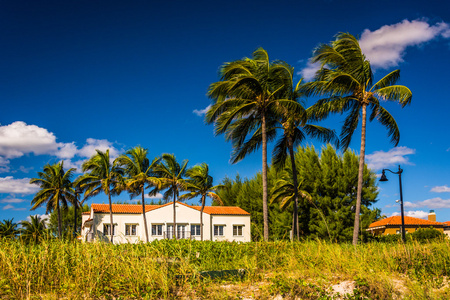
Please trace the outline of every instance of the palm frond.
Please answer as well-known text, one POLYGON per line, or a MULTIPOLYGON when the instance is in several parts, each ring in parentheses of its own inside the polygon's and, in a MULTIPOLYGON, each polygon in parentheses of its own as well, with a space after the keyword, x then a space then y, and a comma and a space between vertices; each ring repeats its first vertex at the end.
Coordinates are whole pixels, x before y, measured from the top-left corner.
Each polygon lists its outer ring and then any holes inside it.
POLYGON ((409 104, 411 103, 412 96, 412 92, 407 87, 399 85, 391 85, 393 86, 389 86, 378 89, 374 91, 374 95, 379 97, 384 100, 391 101, 397 101, 404 107, 409 104))
POLYGON ((382 78, 374 85, 371 87, 370 91, 374 91, 375 90, 393 85, 399 80, 400 76, 400 70, 396 69, 398 70, 395 70, 386 75, 382 78))

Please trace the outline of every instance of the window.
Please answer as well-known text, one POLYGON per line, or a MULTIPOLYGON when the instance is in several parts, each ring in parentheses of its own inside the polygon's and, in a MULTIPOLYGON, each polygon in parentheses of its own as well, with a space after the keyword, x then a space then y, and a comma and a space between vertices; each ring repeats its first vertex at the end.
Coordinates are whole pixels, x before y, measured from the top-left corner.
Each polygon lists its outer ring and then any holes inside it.
POLYGON ((152 235, 157 236, 161 236, 163 234, 162 231, 162 226, 164 225, 158 224, 156 225, 152 225, 152 235))
POLYGON ((200 234, 200 225, 191 225, 193 224, 190 225, 191 231, 191 236, 200 236, 201 232, 200 234))
POLYGON ((136 228, 137 230, 137 225, 135 224, 126 224, 125 227, 125 235, 131 235, 135 236, 137 233, 136 228))
POLYGON ((243 234, 243 225, 233 225, 233 236, 242 236, 243 234))
POLYGON ((177 225, 177 238, 180 239, 185 239, 186 237, 186 225, 177 225))
POLYGON ((225 235, 223 234, 224 230, 222 229, 224 229, 224 225, 214 225, 214 236, 221 236, 225 235))
MULTIPOLYGON (((103 234, 106 235, 110 235, 111 233, 111 225, 109 224, 103 224, 103 234)), ((114 236, 116 231, 117 225, 118 224, 114 224, 113 234, 114 236)))

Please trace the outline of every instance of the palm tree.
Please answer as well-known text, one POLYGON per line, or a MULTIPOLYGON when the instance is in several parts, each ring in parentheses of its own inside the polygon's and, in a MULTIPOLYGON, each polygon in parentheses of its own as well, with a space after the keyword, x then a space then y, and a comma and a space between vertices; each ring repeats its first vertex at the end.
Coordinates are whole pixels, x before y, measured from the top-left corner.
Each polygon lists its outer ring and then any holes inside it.
POLYGON ((120 194, 122 185, 124 185, 123 180, 123 170, 117 165, 117 161, 111 162, 109 149, 104 152, 100 150, 96 150, 97 153, 92 156, 89 160, 85 161, 82 165, 82 172, 88 172, 81 177, 78 183, 81 188, 85 190, 84 197, 87 199, 99 194, 100 192, 104 192, 108 196, 110 215, 110 240, 113 244, 114 227, 112 209, 111 195, 120 194))
POLYGON ((60 239, 62 234, 61 231, 62 227, 61 220, 61 213, 60 209, 61 205, 65 208, 67 205, 67 199, 72 203, 74 195, 71 192, 72 183, 71 178, 75 169, 71 168, 66 173, 64 170, 63 161, 62 161, 53 165, 48 164, 44 166, 43 172, 38 172, 38 178, 32 178, 30 181, 31 184, 39 185, 40 189, 31 202, 32 206, 31 210, 34 210, 46 203, 46 213, 56 209, 58 218, 58 235, 60 239))
POLYGON ((316 74, 313 82, 306 84, 304 90, 307 95, 325 95, 329 98, 320 99, 314 106, 313 119, 318 120, 326 118, 331 113, 340 113, 349 112, 342 127, 341 144, 344 150, 349 146, 353 134, 361 118, 361 142, 356 207, 353 238, 353 244, 357 245, 360 212, 365 154, 366 128, 367 108, 371 108, 370 121, 377 119, 382 125, 386 126, 392 143, 397 147, 400 137, 400 133, 396 122, 389 112, 381 106, 381 100, 401 103, 402 108, 411 103, 412 93, 407 87, 396 84, 400 77, 400 70, 392 71, 373 85, 373 75, 370 63, 362 52, 358 40, 349 33, 339 33, 336 38, 330 45, 324 44, 319 45, 314 51, 312 62, 320 62, 322 67, 316 74))
POLYGON ((298 185, 297 171, 294 154, 294 147, 296 147, 308 138, 315 138, 325 142, 332 142, 338 145, 338 139, 334 131, 311 123, 309 117, 310 109, 306 110, 303 107, 304 103, 302 100, 303 94, 301 90, 303 79, 300 79, 296 85, 294 85, 294 68, 288 64, 280 61, 278 69, 279 76, 283 78, 284 86, 280 91, 280 97, 284 99, 289 99, 298 102, 298 111, 292 111, 282 107, 279 112, 279 116, 273 120, 278 124, 271 125, 269 130, 275 130, 280 127, 283 131, 283 134, 274 147, 272 158, 273 164, 277 170, 281 170, 285 165, 288 153, 289 153, 292 170, 292 176, 294 192, 293 228, 292 229, 293 235, 299 239, 298 206, 298 193, 297 189, 298 185))
POLYGON ((14 218, 10 219, 5 219, 2 221, 0 221, 0 238, 10 238, 12 239, 16 237, 19 232, 18 228, 17 230, 18 224, 14 222, 13 221, 14 218))
MULTIPOLYGON (((293 168, 287 168, 282 172, 280 177, 277 180, 271 191, 271 204, 275 202, 279 203, 281 210, 285 210, 291 203, 294 203, 294 213, 296 210, 296 205, 298 205, 298 194, 304 199, 311 201, 311 197, 309 193, 301 188, 303 183, 302 179, 295 187, 293 182, 296 182, 297 175, 294 173, 293 168)), ((298 221, 294 216, 292 226, 293 239, 296 237, 294 229, 297 229, 298 221)))
POLYGON ((72 204, 74 208, 74 218, 73 223, 74 221, 73 229, 73 233, 74 237, 76 237, 77 231, 77 209, 82 207, 83 204, 86 199, 85 197, 81 202, 80 200, 80 196, 83 192, 83 190, 80 185, 80 181, 82 178, 82 176, 80 176, 73 182, 72 187, 72 194, 74 195, 72 204))
POLYGON ((145 232, 147 242, 149 242, 148 230, 145 212, 145 187, 152 186, 160 187, 160 180, 154 176, 154 170, 159 161, 159 158, 155 158, 151 163, 147 157, 148 150, 141 147, 140 145, 127 151, 125 155, 122 155, 117 158, 117 162, 124 170, 128 177, 126 180, 126 186, 132 198, 133 197, 141 194, 142 198, 142 210, 145 232))
POLYGON ((198 196, 201 196, 200 224, 200 229, 201 241, 203 241, 203 213, 205 205, 205 201, 207 196, 220 203, 221 201, 220 197, 215 193, 216 190, 225 186, 219 185, 213 186, 213 177, 209 173, 209 166, 205 163, 200 164, 202 165, 197 165, 186 171, 186 175, 190 178, 186 182, 185 189, 190 192, 179 197, 179 199, 191 199, 198 196))
MULTIPOLYGON (((328 223, 321 209, 319 209, 313 200, 311 195, 307 191, 302 189, 304 179, 300 180, 296 189, 294 185, 293 186, 294 177, 292 169, 287 168, 276 182, 271 192, 271 204, 275 202, 280 203, 281 210, 285 210, 289 205, 293 200, 295 206, 298 195, 299 195, 306 200, 315 207, 322 218, 326 227, 328 234, 331 239, 328 223), (297 195, 295 194, 297 191, 297 195)), ((294 227, 294 223, 292 226, 294 227)), ((293 235, 294 237, 294 230, 293 235)))
POLYGON ((173 232, 174 230, 173 238, 176 239, 177 238, 176 229, 177 228, 176 221, 176 201, 180 191, 184 189, 185 181, 183 178, 185 176, 188 160, 184 160, 181 165, 177 161, 173 154, 163 154, 159 164, 156 166, 155 171, 156 177, 158 177, 160 181, 160 186, 153 189, 150 193, 150 195, 155 195, 160 190, 168 188, 163 195, 163 199, 167 201, 172 197, 173 203, 173 232))
POLYGON ((46 229, 45 220, 43 219, 37 215, 33 216, 30 216, 30 221, 22 221, 21 224, 22 227, 21 232, 21 238, 25 241, 34 243, 38 243, 45 236, 47 228, 46 229))
POLYGON ((206 122, 210 124, 214 122, 216 135, 225 133, 225 139, 231 141, 233 145, 232 164, 239 161, 262 145, 262 167, 264 234, 265 241, 269 240, 268 199, 267 164, 267 142, 274 138, 274 135, 268 135, 267 129, 273 114, 280 106, 288 110, 298 111, 299 109, 296 102, 288 99, 281 99, 277 97, 279 90, 283 88, 282 76, 278 74, 279 63, 275 62, 270 62, 267 51, 260 48, 253 52, 252 57, 223 64, 220 69, 221 81, 213 83, 209 86, 208 95, 212 100, 213 104, 206 114, 206 122), (253 135, 247 142, 246 139, 248 135, 253 135))

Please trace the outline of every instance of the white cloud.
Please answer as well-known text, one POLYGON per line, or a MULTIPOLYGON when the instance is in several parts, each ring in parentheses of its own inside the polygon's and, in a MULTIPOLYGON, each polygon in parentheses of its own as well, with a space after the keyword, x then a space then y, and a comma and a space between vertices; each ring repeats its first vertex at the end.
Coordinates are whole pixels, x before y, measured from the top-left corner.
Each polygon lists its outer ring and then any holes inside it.
POLYGON ((157 193, 157 194, 153 196, 150 196, 147 194, 146 193, 144 197, 148 199, 162 199, 163 197, 164 196, 160 193, 157 193))
POLYGON ((9 125, 0 126, 0 169, 5 169, 2 171, 9 171, 9 166, 10 159, 17 158, 29 153, 32 153, 36 155, 41 155, 45 154, 54 155, 60 158, 70 158, 74 156, 77 149, 74 143, 57 143, 55 135, 44 128, 39 127, 35 125, 29 125, 21 121, 16 121, 9 125))
MULTIPOLYGON (((46 154, 55 156, 61 159, 68 161, 68 165, 73 165, 70 160, 77 156, 85 158, 91 157, 95 152, 96 149, 103 151, 110 148, 110 154, 113 159, 119 155, 119 151, 113 146, 113 143, 103 139, 98 139, 88 138, 85 145, 79 150, 74 142, 66 143, 58 143, 54 134, 46 129, 33 125, 27 125, 25 122, 17 121, 9 125, 0 126, 0 172, 10 172, 9 164, 11 159, 17 158, 29 153, 40 155, 46 154)), ((20 170, 26 170, 22 166, 20 170)))
POLYGON ((31 178, 28 178, 16 179, 11 176, 6 176, 8 177, 0 177, 0 193, 21 194, 31 194, 36 193, 39 189, 40 188, 36 185, 32 184, 29 183, 30 179, 31 178))
POLYGON ((50 215, 48 214, 35 214, 37 215, 32 215, 28 216, 26 220, 30 222, 31 222, 31 216, 36 216, 41 218, 41 220, 44 220, 46 225, 47 225, 48 220, 49 222, 50 215))
POLYGON ((431 192, 443 193, 444 192, 450 192, 450 187, 449 187, 446 185, 442 186, 436 186, 431 189, 431 192))
POLYGON ((82 164, 85 160, 83 159, 75 161, 73 161, 70 159, 65 159, 64 162, 64 170, 69 170, 70 168, 74 168, 76 169, 75 172, 79 173, 83 172, 80 170, 82 170, 81 166, 82 164))
POLYGON ((24 199, 12 198, 7 198, 0 200, 0 203, 21 203, 26 201, 28 201, 24 199))
POLYGON ((34 125, 28 125, 24 122, 18 121, 6 126, 0 126, 0 155, 7 158, 7 159, 20 157, 27 153, 33 153, 37 155, 53 152, 57 150, 58 146, 56 142, 56 138, 53 133, 49 132, 45 129, 34 125))
POLYGON ((446 38, 450 38, 450 27, 448 23, 442 22, 431 25, 424 20, 405 20, 396 24, 383 26, 379 29, 372 32, 368 29, 363 30, 360 40, 360 45, 363 52, 370 61, 373 67, 377 67, 386 68, 396 66, 402 61, 407 47, 420 45, 424 43, 440 37, 446 38))
POLYGON ((63 144, 62 143, 58 150, 55 154, 58 158, 65 159, 70 159, 74 157, 77 153, 78 150, 74 142, 70 143, 67 143, 63 144))
POLYGON ((443 199, 439 197, 435 197, 437 198, 433 198, 421 201, 415 202, 404 202, 404 206, 412 208, 427 207, 431 209, 446 208, 450 208, 450 199, 443 199))
POLYGON ((9 166, 10 160, 6 159, 5 158, 0 156, 0 173, 10 172, 8 171, 10 171, 10 167, 9 166))
POLYGON ((209 105, 205 108, 200 110, 194 109, 193 112, 195 114, 198 116, 202 116, 206 114, 206 113, 211 107, 211 105, 209 105))
POLYGON ((105 139, 99 139, 87 138, 86 143, 77 153, 78 156, 88 158, 95 154, 96 153, 96 149, 100 150, 104 152, 108 149, 110 150, 110 156, 112 157, 116 157, 119 155, 119 151, 114 147, 113 148, 113 143, 105 139))
POLYGON ((312 63, 309 61, 308 61, 305 68, 304 67, 301 71, 297 72, 297 75, 301 75, 305 81, 309 81, 313 79, 315 75, 315 74, 320 68, 320 63, 312 63))
POLYGON ((33 171, 34 167, 30 167, 20 166, 19 168, 19 172, 20 171, 24 173, 29 173, 32 169, 33 171))
POLYGON ((4 205, 3 210, 9 210, 9 209, 18 211, 20 210, 24 210, 27 208, 17 208, 14 206, 9 204, 5 206, 4 205))
POLYGON ((371 154, 367 155, 366 156, 367 163, 368 167, 374 170, 378 170, 392 166, 404 164, 409 165, 413 165, 406 156, 407 155, 415 154, 415 149, 411 149, 403 146, 393 148, 386 152, 382 151, 376 151, 371 154))
MULTIPOLYGON (((405 214, 405 216, 414 217, 416 218, 427 219, 429 213, 425 211, 406 211, 405 214)), ((390 216, 399 216, 400 214, 399 212, 395 212, 390 216)))

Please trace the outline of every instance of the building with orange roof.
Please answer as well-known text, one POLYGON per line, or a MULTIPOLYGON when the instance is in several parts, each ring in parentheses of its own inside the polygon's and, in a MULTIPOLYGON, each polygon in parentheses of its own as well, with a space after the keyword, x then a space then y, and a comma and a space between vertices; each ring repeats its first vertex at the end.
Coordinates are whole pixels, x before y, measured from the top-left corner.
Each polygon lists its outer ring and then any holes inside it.
MULTIPOLYGON (((435 211, 431 209, 427 219, 416 218, 407 216, 404 217, 405 229, 405 233, 411 233, 415 231, 420 228, 433 228, 448 234, 448 230, 450 222, 436 222, 436 216, 435 211)), ((376 236, 381 235, 400 234, 402 222, 401 221, 401 216, 392 216, 372 223, 367 230, 376 236)))
MULTIPOLYGON (((241 208, 224 206, 205 206, 203 213, 203 239, 218 241, 223 240, 247 242, 251 240, 250 221, 250 214, 241 208)), ((146 241, 142 210, 142 205, 122 204, 112 204, 114 243, 135 243, 141 241, 146 241)), ((81 240, 86 241, 109 241, 111 232, 109 204, 92 204, 90 211, 82 214, 82 231, 81 240)), ((173 223, 173 203, 161 205, 145 205, 145 212, 149 236, 149 241, 173 238, 175 233, 173 223)), ((180 202, 176 202, 176 238, 200 240, 200 219, 201 207, 188 205, 180 202)))

